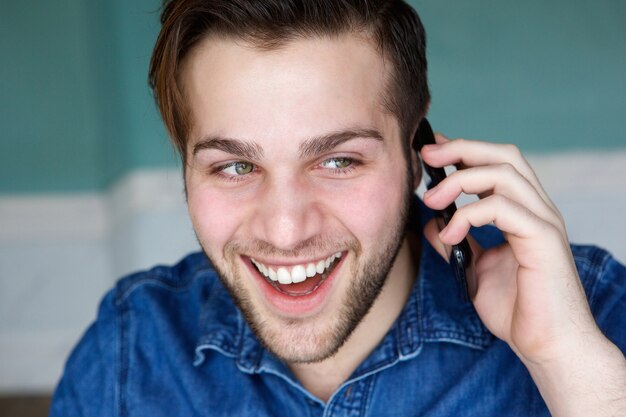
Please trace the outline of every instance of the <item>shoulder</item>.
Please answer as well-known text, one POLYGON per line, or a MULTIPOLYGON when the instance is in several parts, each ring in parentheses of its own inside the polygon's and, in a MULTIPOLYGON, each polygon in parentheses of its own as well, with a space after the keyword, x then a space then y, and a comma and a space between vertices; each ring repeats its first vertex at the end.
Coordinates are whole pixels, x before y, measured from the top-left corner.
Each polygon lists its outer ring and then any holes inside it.
POLYGON ((161 291, 169 293, 184 293, 194 289, 199 284, 197 280, 202 280, 202 284, 210 285, 215 282, 216 275, 214 270, 205 255, 200 252, 188 255, 173 266, 158 265, 148 270, 136 272, 120 279, 110 293, 111 300, 117 307, 135 299, 139 300, 153 296, 161 291))
POLYGON ((113 415, 124 401, 122 388, 128 381, 128 370, 133 367, 135 353, 155 355, 172 354, 172 349, 181 345, 180 340, 173 343, 162 343, 182 338, 193 347, 199 332, 199 313, 215 287, 221 286, 214 270, 203 253, 189 254, 174 266, 159 266, 124 277, 106 294, 100 304, 95 322, 89 327, 67 360, 62 378, 55 391, 50 416, 97 415, 113 415), (166 353, 158 349, 170 349, 166 353))
POLYGON ((606 304, 606 298, 612 298, 620 299, 626 302, 625 296, 626 294, 626 268, 607 251, 599 247, 587 245, 571 245, 573 257, 580 277, 588 297, 592 311, 602 307, 602 304, 606 304))
POLYGON ((582 283, 592 308, 596 307, 598 302, 605 296, 603 287, 611 286, 614 281, 619 281, 624 272, 624 267, 607 251, 598 247, 589 245, 580 245, 572 244, 571 247, 573 257, 582 283))
POLYGON ((114 331, 123 339, 137 337, 137 332, 141 329, 144 335, 141 339, 141 343, 162 341, 150 339, 161 337, 158 332, 151 337, 145 337, 145 332, 152 328, 163 330, 168 327, 172 333, 168 333, 168 337, 183 335, 187 338, 198 338, 198 319, 201 311, 211 299, 211 294, 215 291, 222 293, 223 289, 214 269, 204 254, 199 252, 190 254, 172 266, 159 265, 147 270, 134 273, 119 280, 115 286, 104 298, 101 304, 95 326, 102 326, 107 332, 114 331))
POLYGON ((148 270, 137 272, 121 279, 105 298, 100 308, 97 322, 104 322, 108 327, 113 316, 116 329, 123 341, 137 339, 137 343, 149 343, 166 342, 165 337, 171 338, 176 337, 183 338, 189 343, 194 343, 199 333, 199 318, 202 310, 214 291, 221 292, 222 287, 213 268, 203 253, 192 253, 173 266, 156 266, 148 270), (151 330, 150 337, 145 334, 151 330))

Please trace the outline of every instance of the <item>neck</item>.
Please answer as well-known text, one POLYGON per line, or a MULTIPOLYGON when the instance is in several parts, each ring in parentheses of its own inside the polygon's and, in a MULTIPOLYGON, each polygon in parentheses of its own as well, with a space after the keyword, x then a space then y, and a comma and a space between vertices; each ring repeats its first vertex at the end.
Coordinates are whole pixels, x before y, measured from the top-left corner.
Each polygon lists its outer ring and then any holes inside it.
POLYGON ((346 381, 354 371, 380 343, 400 314, 407 300, 417 273, 417 267, 414 263, 412 253, 420 253, 419 248, 414 248, 406 237, 398 254, 381 292, 367 315, 359 324, 346 342, 335 355, 323 361, 309 364, 289 364, 291 370, 307 390, 317 397, 326 402, 342 383, 346 381))

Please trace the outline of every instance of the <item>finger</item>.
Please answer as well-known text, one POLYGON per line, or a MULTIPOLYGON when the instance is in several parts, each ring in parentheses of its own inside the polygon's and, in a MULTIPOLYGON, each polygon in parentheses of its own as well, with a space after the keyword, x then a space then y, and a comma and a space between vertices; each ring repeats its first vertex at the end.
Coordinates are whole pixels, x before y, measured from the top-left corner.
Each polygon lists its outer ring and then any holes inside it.
MULTIPOLYGON (((439 236, 441 229, 436 218, 429 220, 424 227, 424 234, 430 244, 446 261, 448 261, 451 253, 450 246, 445 245, 440 239, 439 236)), ((467 239, 475 259, 479 258, 485 250, 481 246, 469 233, 466 237, 467 239)))
POLYGON ((434 134, 436 143, 444 143, 450 141, 450 138, 439 132, 435 132, 434 134))
POLYGON ((512 200, 521 205, 525 206, 535 214, 545 220, 551 223, 564 233, 565 229, 560 216, 552 210, 551 206, 547 205, 536 189, 511 164, 503 164, 475 167, 455 172, 450 175, 434 188, 427 191, 424 195, 424 202, 430 207, 439 210, 443 209, 456 200, 461 193, 470 194, 477 194, 482 198, 494 194, 499 194, 512 200))
MULTIPOLYGON (((435 136, 435 140, 437 144, 442 144, 450 141, 451 139, 446 136, 438 132, 434 134, 435 136)), ((466 169, 467 167, 466 165, 461 162, 459 162, 454 164, 455 168, 458 170, 466 169)))
POLYGON ((525 178, 532 184, 542 198, 558 214, 558 210, 546 193, 532 169, 517 147, 509 144, 499 144, 461 139, 449 140, 439 134, 440 142, 435 145, 426 145, 422 150, 422 157, 427 164, 436 167, 441 167, 460 163, 467 167, 470 167, 509 163, 525 178))
POLYGON ((501 195, 495 194, 484 199, 468 204, 458 209, 448 224, 439 235, 439 238, 444 245, 454 245, 461 241, 467 234, 471 226, 479 227, 493 222, 502 231, 512 247, 518 261, 521 265, 530 269, 536 269, 541 265, 547 265, 553 260, 549 258, 554 254, 554 248, 567 246, 567 242, 558 228, 542 219, 523 206, 501 195))

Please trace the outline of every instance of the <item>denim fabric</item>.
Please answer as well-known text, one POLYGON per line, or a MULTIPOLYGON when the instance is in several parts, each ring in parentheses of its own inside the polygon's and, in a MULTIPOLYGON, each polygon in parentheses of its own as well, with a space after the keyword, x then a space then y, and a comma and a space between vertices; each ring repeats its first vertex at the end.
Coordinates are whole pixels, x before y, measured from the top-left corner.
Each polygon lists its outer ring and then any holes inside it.
MULTIPOLYGON (((67 362, 64 375, 54 395, 51 416, 165 416, 377 416, 549 416, 548 411, 528 372, 507 345, 490 334, 478 318, 472 305, 461 303, 450 268, 424 240, 419 276, 403 312, 381 343, 325 404, 306 391, 285 365, 263 349, 251 331, 203 254, 192 254, 173 267, 159 267, 124 278, 102 301, 97 319, 85 334, 67 362)), ((576 263, 594 315, 605 334, 624 351, 626 347, 626 269, 604 251, 590 246, 572 246, 576 263)), ((501 242, 502 236, 494 229, 484 228, 474 234, 481 243, 488 246, 501 242)))

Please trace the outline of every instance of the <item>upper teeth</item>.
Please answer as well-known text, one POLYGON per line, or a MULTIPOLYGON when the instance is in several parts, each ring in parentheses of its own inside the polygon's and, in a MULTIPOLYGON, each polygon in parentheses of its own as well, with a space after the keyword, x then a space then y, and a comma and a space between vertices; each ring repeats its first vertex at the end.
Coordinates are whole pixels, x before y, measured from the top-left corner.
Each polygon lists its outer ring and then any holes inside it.
POLYGON ((315 262, 290 266, 279 266, 269 267, 258 261, 251 258, 252 262, 263 275, 268 278, 281 284, 289 284, 303 282, 307 278, 312 277, 317 274, 321 274, 325 272, 333 262, 335 259, 339 259, 343 253, 338 252, 325 259, 315 262))

